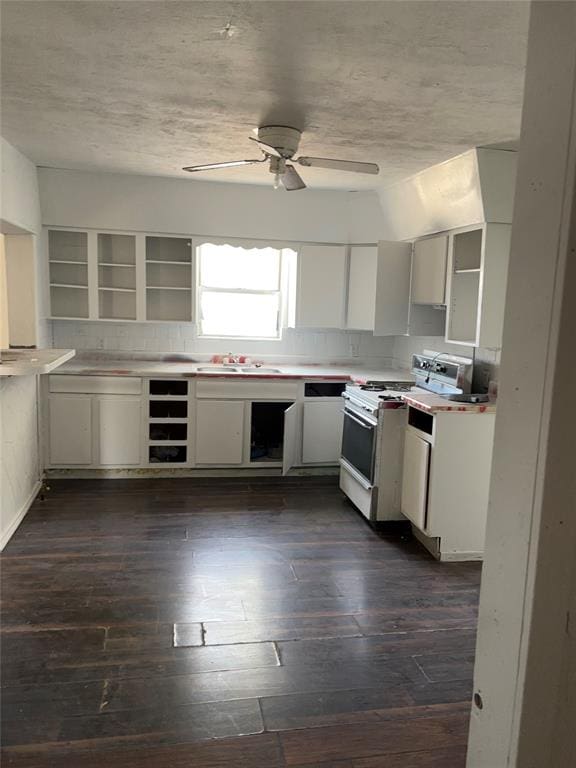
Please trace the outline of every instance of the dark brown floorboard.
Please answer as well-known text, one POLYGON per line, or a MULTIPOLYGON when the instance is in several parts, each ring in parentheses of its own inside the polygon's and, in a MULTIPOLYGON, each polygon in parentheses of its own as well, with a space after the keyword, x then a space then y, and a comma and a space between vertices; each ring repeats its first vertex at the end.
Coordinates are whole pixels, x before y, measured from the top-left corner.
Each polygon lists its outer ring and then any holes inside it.
POLYGON ((93 481, 54 481, 45 502, 36 502, 2 556, 2 701, 3 765, 19 768, 189 768, 464 768, 480 572, 479 564, 438 564, 409 536, 375 533, 343 497, 334 478, 262 478, 93 481))

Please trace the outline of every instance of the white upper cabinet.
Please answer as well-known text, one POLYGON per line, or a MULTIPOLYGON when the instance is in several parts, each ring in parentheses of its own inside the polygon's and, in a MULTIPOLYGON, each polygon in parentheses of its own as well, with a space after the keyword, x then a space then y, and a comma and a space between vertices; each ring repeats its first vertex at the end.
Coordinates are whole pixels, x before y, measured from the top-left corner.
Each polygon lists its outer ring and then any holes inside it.
POLYGON ((376 290, 377 284, 378 260, 378 246, 351 246, 350 253, 346 328, 353 330, 364 330, 373 331, 375 323, 376 290))
POLYGON ((445 312, 435 308, 439 302, 430 302, 434 307, 411 303, 412 243, 382 241, 376 246, 355 246, 351 247, 346 327, 351 330, 370 330, 376 336, 399 335, 409 335, 444 336, 445 312))
POLYGON ((374 335, 407 335, 409 328, 410 279, 412 247, 411 243, 380 241, 378 245, 378 262, 375 303, 374 335))
POLYGON ((347 276, 347 247, 343 245, 304 245, 299 250, 297 258, 297 270, 294 327, 299 328, 344 328, 346 280, 347 276))
POLYGON ((448 311, 446 340, 452 343, 490 348, 501 348, 510 243, 511 224, 486 224, 481 226, 452 233, 449 239, 448 298, 448 311))
POLYGON ((448 236, 440 235, 419 240, 414 243, 413 252, 411 288, 411 303, 440 305, 445 303, 446 276, 446 270, 448 246, 448 236))
POLYGON ((380 241, 377 246, 355 246, 351 247, 346 324, 346 328, 353 330, 370 330, 376 335, 405 335, 408 331, 411 258, 411 243, 380 241))

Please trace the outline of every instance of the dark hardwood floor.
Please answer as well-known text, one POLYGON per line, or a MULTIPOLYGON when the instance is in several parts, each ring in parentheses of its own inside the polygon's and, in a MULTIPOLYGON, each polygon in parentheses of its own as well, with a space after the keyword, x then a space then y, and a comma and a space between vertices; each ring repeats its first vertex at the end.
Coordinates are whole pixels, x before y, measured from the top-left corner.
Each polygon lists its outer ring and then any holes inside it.
POLYGON ((338 491, 336 478, 56 481, 44 502, 37 501, 2 556, 2 713, 3 765, 31 768, 282 768, 464 768, 469 713, 480 564, 438 564, 411 537, 376 534, 338 491))

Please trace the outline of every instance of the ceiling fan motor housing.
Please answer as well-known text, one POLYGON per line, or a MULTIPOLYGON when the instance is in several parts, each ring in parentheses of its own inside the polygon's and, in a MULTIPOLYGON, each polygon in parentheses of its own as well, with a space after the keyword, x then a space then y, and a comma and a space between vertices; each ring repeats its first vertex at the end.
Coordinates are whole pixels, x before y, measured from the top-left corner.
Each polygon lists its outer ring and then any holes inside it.
POLYGON ((276 149, 284 158, 289 159, 293 157, 297 150, 301 136, 301 131, 290 127, 280 126, 264 126, 258 128, 258 139, 276 149))

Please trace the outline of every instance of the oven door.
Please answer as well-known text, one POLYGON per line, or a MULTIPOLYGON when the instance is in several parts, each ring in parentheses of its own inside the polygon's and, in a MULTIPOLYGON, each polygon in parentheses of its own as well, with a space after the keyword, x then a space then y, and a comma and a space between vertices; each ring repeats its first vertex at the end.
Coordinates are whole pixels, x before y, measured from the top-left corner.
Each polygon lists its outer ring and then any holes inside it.
POLYGON ((342 463, 352 469, 354 473, 362 478, 367 488, 372 488, 374 481, 375 455, 377 428, 377 420, 370 416, 360 413, 347 403, 343 412, 344 416, 342 447, 342 463))

